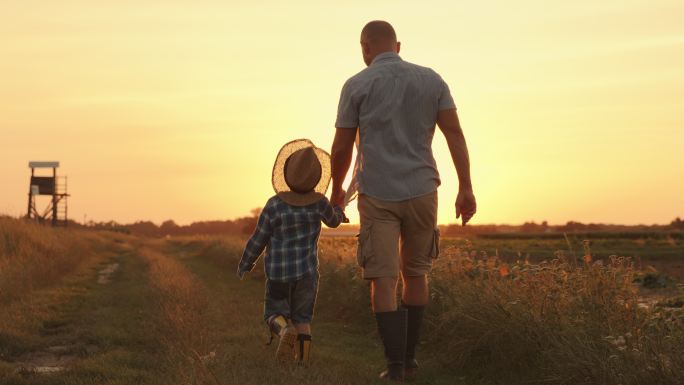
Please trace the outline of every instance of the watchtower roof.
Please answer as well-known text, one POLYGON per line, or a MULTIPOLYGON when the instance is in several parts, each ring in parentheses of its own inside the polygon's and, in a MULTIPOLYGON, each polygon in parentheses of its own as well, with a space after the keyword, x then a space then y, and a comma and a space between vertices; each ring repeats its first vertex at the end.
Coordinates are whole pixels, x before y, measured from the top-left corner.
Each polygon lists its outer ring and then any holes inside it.
POLYGON ((58 168, 60 163, 58 162, 60 161, 29 161, 29 168, 58 168))

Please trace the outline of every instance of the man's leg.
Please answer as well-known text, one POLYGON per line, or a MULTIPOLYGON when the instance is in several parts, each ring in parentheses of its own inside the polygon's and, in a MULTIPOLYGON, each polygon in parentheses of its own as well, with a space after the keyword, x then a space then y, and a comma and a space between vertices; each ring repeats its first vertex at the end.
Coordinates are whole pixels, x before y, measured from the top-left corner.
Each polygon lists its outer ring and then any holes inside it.
POLYGON ((405 363, 405 375, 409 377, 413 376, 418 368, 418 363, 415 357, 415 351, 419 339, 423 316, 425 307, 428 301, 428 284, 427 275, 415 276, 406 276, 402 275, 403 282, 402 305, 407 311, 407 333, 405 363))
POLYGON ((398 279, 397 277, 381 277, 379 278, 375 278, 371 280, 371 301, 373 313, 397 311, 397 307, 396 294, 398 279))
POLYGON ((385 349, 385 354, 387 361, 387 370, 381 374, 381 377, 399 381, 403 380, 406 343, 406 309, 397 309, 396 290, 400 270, 398 246, 401 224, 399 208, 400 204, 393 202, 387 202, 361 195, 358 204, 361 221, 358 255, 357 256, 359 264, 364 270, 364 278, 371 280, 371 303, 375 316, 379 333, 385 349))
POLYGON ((427 275, 431 269, 432 259, 437 256, 439 239, 436 227, 437 201, 437 194, 433 193, 410 200, 407 204, 402 223, 401 246, 403 291, 402 296, 402 306, 407 312, 407 332, 405 366, 405 372, 407 376, 413 375, 418 368, 418 364, 415 358, 415 352, 419 339, 424 310, 429 298, 428 283, 427 275))
POLYGON ((428 282, 426 274, 418 276, 407 276, 402 274, 403 285, 402 302, 404 304, 416 306, 425 306, 428 302, 428 282))

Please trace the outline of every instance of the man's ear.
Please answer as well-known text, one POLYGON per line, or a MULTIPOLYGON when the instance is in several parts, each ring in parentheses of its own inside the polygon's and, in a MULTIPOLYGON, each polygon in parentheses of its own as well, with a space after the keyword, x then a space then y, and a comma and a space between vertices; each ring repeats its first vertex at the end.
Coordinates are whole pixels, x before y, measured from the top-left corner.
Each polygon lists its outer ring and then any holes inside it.
POLYGON ((370 45, 366 42, 361 42, 362 52, 364 56, 370 55, 370 45))
POLYGON ((399 53, 400 51, 401 46, 401 42, 397 42, 396 47, 396 53, 399 53))

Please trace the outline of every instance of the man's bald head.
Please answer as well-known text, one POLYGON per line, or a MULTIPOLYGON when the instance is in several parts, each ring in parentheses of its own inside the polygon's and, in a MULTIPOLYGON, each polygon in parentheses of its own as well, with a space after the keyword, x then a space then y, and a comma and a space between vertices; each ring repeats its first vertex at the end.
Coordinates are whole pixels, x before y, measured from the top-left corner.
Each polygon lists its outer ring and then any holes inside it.
POLYGON ((361 35, 361 41, 367 41, 371 43, 396 43, 397 39, 396 34, 393 27, 388 22, 379 20, 375 20, 370 22, 366 24, 362 30, 361 35))
POLYGON ((397 40, 395 31, 391 24, 385 21, 375 20, 366 24, 362 30, 361 35, 361 44, 364 61, 368 66, 378 54, 385 52, 393 52, 398 53, 400 48, 400 44, 397 40))

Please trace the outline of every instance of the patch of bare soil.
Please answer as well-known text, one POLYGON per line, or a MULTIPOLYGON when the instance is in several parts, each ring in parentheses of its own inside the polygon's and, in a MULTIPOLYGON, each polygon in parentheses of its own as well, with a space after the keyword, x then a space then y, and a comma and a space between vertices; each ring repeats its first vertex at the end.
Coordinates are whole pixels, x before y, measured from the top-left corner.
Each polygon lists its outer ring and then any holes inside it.
POLYGON ((73 350, 68 346, 53 346, 41 351, 32 352, 22 355, 15 363, 16 368, 14 372, 21 374, 49 374, 64 371, 72 363, 77 359, 76 355, 70 352, 73 350))
MULTIPOLYGON (((62 372, 66 370, 81 357, 78 353, 84 353, 83 345, 78 343, 71 345, 57 345, 34 351, 29 352, 15 358, 12 362, 15 367, 15 373, 23 375, 47 375, 62 372)), ((43 335, 62 335, 70 333, 70 325, 62 321, 55 321, 44 324, 43 335)), ((107 265, 102 269, 98 271, 98 276, 97 280, 98 284, 108 284, 111 280, 111 276, 119 267, 119 263, 112 263, 107 265)), ((96 353, 98 347, 89 345, 85 347, 85 354, 90 355, 96 353)))
POLYGON ((108 265, 103 269, 98 272, 98 281, 97 279, 98 284, 106 284, 110 282, 111 280, 111 276, 119 267, 119 263, 112 263, 108 265))

